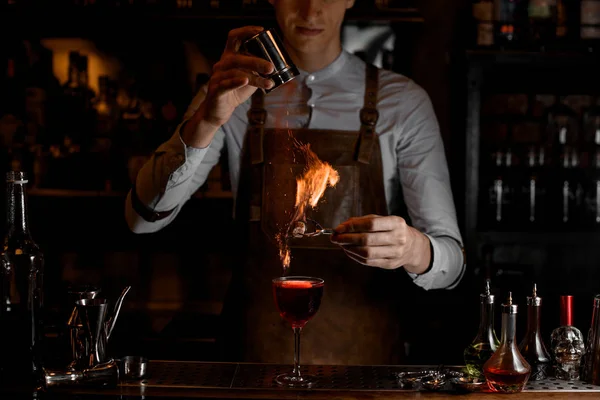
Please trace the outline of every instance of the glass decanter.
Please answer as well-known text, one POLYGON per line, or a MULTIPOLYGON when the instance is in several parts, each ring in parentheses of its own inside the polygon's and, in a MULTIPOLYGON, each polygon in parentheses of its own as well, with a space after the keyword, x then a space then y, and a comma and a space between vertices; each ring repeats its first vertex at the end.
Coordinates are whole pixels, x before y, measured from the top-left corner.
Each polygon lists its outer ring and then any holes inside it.
POLYGON ((486 280, 485 292, 480 295, 480 321, 478 331, 476 336, 468 347, 464 351, 464 359, 468 374, 474 377, 483 377, 483 365, 489 359, 499 346, 499 342, 494 329, 494 296, 490 292, 490 279, 486 280))
POLYGON ((525 336, 519 346, 519 349, 522 355, 530 365, 531 369, 531 374, 529 379, 534 381, 539 380, 546 379, 549 373, 551 362, 550 354, 547 350, 541 335, 540 326, 542 298, 537 296, 537 287, 534 283, 532 296, 527 296, 527 307, 528 311, 527 322, 527 330, 525 336))
POLYGON ((585 350, 584 340, 581 331, 572 325, 573 315, 573 296, 561 296, 560 302, 561 312, 561 326, 555 329, 551 335, 551 346, 555 364, 555 377, 559 379, 568 380, 574 380, 579 379, 581 360, 585 350))
POLYGON ((514 393, 522 391, 527 382, 530 375, 531 367, 523 357, 519 351, 515 342, 516 321, 517 311, 517 305, 512 303, 512 293, 509 294, 506 304, 502 304, 502 329, 500 346, 488 361, 484 365, 484 374, 490 389, 495 392, 506 393, 514 393))

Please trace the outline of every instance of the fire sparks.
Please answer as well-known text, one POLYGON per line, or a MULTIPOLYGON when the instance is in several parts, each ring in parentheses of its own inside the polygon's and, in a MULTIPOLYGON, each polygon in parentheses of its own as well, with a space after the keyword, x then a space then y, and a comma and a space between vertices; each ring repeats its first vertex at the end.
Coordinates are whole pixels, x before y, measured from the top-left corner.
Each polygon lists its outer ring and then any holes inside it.
POLYGON ((306 221, 306 212, 308 208, 316 208, 327 187, 334 187, 340 179, 339 174, 330 164, 319 159, 315 153, 310 148, 310 144, 304 144, 294 141, 295 146, 297 150, 304 154, 306 161, 306 167, 302 176, 296 178, 297 186, 294 214, 289 224, 285 227, 284 232, 277 235, 277 240, 279 244, 279 254, 284 270, 289 267, 291 259, 291 253, 288 242, 289 238, 289 231, 295 227, 297 221, 306 221))
POLYGON ((314 152, 310 148, 309 144, 299 145, 299 148, 305 155, 307 162, 307 167, 302 177, 297 177, 297 187, 295 207, 295 213, 292 219, 292 223, 296 221, 304 221, 307 207, 315 208, 328 186, 332 187, 336 185, 339 180, 339 173, 329 164, 320 160, 314 152))

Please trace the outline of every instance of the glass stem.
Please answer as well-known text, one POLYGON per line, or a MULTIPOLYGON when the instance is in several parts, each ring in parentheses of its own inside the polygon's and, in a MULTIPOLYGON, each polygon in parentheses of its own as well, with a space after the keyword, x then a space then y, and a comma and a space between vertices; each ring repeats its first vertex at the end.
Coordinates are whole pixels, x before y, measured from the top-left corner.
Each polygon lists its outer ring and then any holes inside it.
POLYGON ((302 327, 293 327, 294 335, 294 365, 293 374, 297 379, 301 379, 300 366, 300 343, 301 333, 302 327))

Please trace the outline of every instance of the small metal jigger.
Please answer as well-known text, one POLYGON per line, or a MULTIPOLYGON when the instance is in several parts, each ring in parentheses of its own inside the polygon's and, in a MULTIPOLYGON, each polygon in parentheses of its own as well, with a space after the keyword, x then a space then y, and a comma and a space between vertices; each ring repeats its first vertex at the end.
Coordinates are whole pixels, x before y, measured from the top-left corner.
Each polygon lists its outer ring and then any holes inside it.
POLYGON ((264 90, 267 93, 292 80, 299 75, 299 71, 290 58, 282 42, 274 29, 267 29, 246 40, 242 45, 242 49, 248 53, 266 60, 272 63, 275 69, 274 72, 268 75, 261 75, 265 78, 271 79, 274 83, 273 88, 264 90))

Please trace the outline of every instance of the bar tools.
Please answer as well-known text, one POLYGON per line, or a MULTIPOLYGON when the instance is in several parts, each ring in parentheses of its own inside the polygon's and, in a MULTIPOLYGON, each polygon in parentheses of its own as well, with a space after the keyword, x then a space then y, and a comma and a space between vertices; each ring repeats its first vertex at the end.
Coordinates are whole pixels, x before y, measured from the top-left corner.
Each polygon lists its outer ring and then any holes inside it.
POLYGON ((120 359, 120 373, 121 379, 128 380, 136 380, 143 379, 146 375, 148 363, 148 359, 146 357, 138 356, 127 356, 120 359))
POLYGON ((109 387, 114 387, 118 384, 119 376, 119 369, 115 359, 108 362, 96 365, 92 368, 88 368, 81 370, 44 370, 44 376, 43 383, 45 388, 50 389, 56 387, 78 385, 100 386, 109 387))
POLYGON ((274 86, 270 89, 263 91, 267 93, 290 81, 299 75, 299 71, 290 58, 282 42, 274 29, 266 29, 243 42, 242 49, 248 53, 264 59, 272 63, 275 69, 273 73, 264 77, 270 79, 274 82, 274 86))
POLYGON ((66 385, 116 385, 119 378, 119 367, 116 361, 108 356, 106 349, 110 337, 114 329, 124 299, 132 286, 127 286, 116 301, 113 308, 109 311, 109 300, 101 298, 81 298, 75 302, 75 308, 69 321, 69 326, 73 331, 71 336, 74 342, 72 347, 77 358, 73 360, 65 370, 44 370, 44 383, 47 388, 66 385))
POLYGON ((593 310, 591 323, 587 339, 587 347, 584 358, 582 372, 582 380, 593 385, 600 385, 600 295, 596 295, 593 302, 593 310))
POLYGON ((77 363, 80 367, 87 368, 92 368, 97 365, 107 361, 106 350, 107 343, 111 335, 115 325, 124 299, 132 286, 127 286, 120 295, 116 302, 112 312, 108 313, 108 300, 95 298, 93 299, 82 299, 75 302, 83 333, 87 338, 87 342, 80 347, 85 349, 84 353, 77 363))
POLYGON ((460 391, 469 392, 473 392, 480 391, 487 386, 485 379, 482 377, 467 375, 468 376, 456 377, 451 379, 451 383, 452 383, 454 387, 460 391))
POLYGON ((74 307, 68 320, 67 324, 69 332, 69 341, 72 360, 68 368, 72 370, 78 368, 77 364, 89 346, 87 342, 87 337, 84 333, 78 313, 78 308, 74 306, 76 301, 83 299, 93 299, 97 297, 100 292, 100 288, 90 285, 70 287, 68 291, 69 304, 73 305, 74 307))

